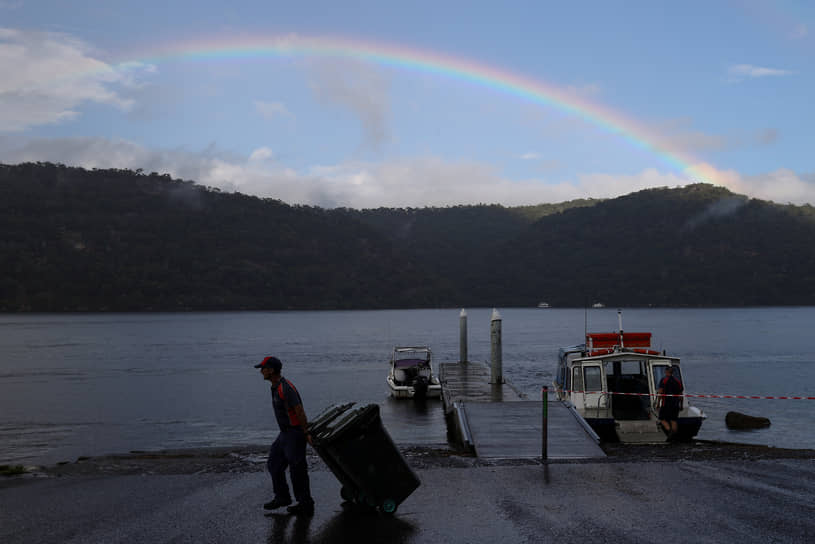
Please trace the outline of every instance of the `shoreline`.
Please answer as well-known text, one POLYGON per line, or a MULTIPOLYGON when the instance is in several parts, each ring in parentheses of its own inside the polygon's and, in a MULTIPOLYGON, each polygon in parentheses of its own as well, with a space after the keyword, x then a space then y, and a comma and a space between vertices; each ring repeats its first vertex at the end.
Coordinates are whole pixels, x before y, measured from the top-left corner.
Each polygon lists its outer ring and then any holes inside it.
POLYGON ((308 455, 311 494, 317 506, 313 518, 262 509, 272 494, 272 484, 265 470, 267 446, 152 451, 82 458, 25 475, 0 478, 0 541, 10 544, 37 542, 80 542, 90 544, 145 542, 270 542, 311 544, 402 542, 557 542, 577 538, 586 542, 664 542, 664 520, 682 520, 682 529, 670 535, 676 543, 721 542, 809 542, 815 532, 814 499, 810 483, 815 477, 815 451, 774 448, 731 443, 695 442, 684 445, 608 446, 609 459, 541 463, 539 459, 487 462, 451 451, 446 447, 398 446, 422 483, 389 517, 343 498, 340 482, 312 449, 308 455))
MULTIPOLYGON (((0 485, 51 478, 126 475, 143 474, 147 475, 176 474, 241 473, 265 471, 268 445, 174 449, 150 451, 135 450, 127 453, 80 457, 73 461, 66 461, 51 465, 23 465, 26 472, 0 477, 0 485)), ((608 457, 601 459, 579 460, 550 460, 545 464, 604 464, 637 462, 656 463, 680 461, 752 461, 782 459, 815 459, 815 450, 780 448, 769 446, 706 440, 696 440, 687 443, 633 444, 610 443, 601 445, 608 457)), ((542 465, 540 458, 495 460, 484 460, 455 450, 423 445, 396 445, 409 465, 416 469, 447 468, 470 468, 488 466, 542 465)), ((309 471, 325 471, 329 470, 313 449, 308 448, 309 471)))

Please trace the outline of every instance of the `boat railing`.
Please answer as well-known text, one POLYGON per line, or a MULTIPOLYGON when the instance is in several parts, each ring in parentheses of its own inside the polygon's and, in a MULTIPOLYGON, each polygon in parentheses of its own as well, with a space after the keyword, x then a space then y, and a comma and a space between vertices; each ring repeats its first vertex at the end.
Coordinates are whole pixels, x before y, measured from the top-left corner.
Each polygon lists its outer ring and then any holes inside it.
POLYGON ((583 400, 584 410, 587 411, 590 409, 596 409, 597 418, 600 414, 600 405, 602 400, 604 396, 608 396, 610 394, 606 391, 599 391, 597 397, 597 404, 596 408, 588 407, 588 399, 584 393, 583 400))

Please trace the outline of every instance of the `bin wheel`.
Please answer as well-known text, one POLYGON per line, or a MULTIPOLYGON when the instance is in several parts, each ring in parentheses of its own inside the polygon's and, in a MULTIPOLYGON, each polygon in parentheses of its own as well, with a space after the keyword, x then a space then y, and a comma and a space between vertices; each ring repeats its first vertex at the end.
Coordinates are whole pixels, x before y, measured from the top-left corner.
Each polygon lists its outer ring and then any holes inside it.
POLYGON ((357 499, 357 503, 361 505, 373 508, 377 505, 374 498, 368 495, 364 491, 360 491, 357 499))
POLYGON ((351 502, 353 502, 356 496, 354 492, 350 489, 348 487, 342 486, 340 492, 341 497, 346 501, 351 502))
POLYGON ((391 499, 386 499, 379 508, 380 512, 391 515, 395 513, 397 508, 397 505, 395 501, 391 499))

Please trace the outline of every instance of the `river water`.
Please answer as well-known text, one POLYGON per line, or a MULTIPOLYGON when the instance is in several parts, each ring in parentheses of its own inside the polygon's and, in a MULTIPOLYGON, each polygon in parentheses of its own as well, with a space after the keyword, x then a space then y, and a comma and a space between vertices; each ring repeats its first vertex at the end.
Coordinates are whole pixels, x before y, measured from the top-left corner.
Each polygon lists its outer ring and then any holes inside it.
MULTIPOLYGON (((446 429, 439 400, 424 404, 389 398, 385 378, 393 345, 429 345, 434 351, 434 371, 438 363, 459 360, 459 309, 437 310, 87 314, 0 314, 0 464, 47 464, 94 455, 154 449, 267 444, 277 435, 268 386, 253 365, 267 355, 276 355, 284 361, 283 374, 298 387, 310 418, 337 402, 379 403, 385 426, 397 444, 447 445, 446 429)), ((653 346, 681 358, 686 393, 722 395, 815 396, 814 307, 735 309, 624 309, 624 330, 654 332, 653 346)), ((591 333, 617 330, 617 309, 509 309, 501 309, 504 377, 532 399, 539 399, 541 385, 551 385, 559 347, 581 342, 586 327, 591 333)), ((814 449, 815 400, 690 399, 708 415, 698 438, 814 449), (772 424, 768 429, 736 432, 726 429, 723 418, 729 409, 771 418, 772 424)), ((468 309, 469 360, 489 361, 491 309, 468 309)))

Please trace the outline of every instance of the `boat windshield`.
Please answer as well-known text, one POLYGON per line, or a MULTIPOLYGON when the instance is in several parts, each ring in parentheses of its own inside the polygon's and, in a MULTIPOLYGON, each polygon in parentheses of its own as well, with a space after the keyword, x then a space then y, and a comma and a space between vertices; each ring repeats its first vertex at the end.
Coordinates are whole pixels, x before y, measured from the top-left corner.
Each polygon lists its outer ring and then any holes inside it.
POLYGON ((609 390, 621 393, 649 393, 645 365, 645 361, 640 359, 632 359, 628 360, 605 361, 605 367, 609 390))
POLYGON ((417 366, 427 366, 427 360, 422 358, 408 358, 404 359, 394 360, 394 368, 407 368, 417 366))

